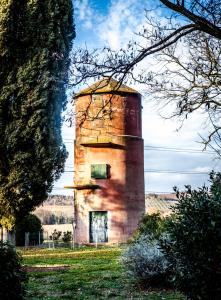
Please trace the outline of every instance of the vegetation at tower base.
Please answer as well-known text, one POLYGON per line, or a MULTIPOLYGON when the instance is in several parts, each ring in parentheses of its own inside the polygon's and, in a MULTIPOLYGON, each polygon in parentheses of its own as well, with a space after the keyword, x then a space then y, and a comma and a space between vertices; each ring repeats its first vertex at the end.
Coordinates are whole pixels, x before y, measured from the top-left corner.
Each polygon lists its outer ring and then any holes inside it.
POLYGON ((69 56, 74 36, 72 4, 72 0, 20 0, 0 0, 0 127, 0 224, 11 230, 17 218, 19 220, 45 199, 52 188, 53 183, 60 175, 64 167, 64 162, 67 154, 61 138, 61 130, 62 120, 61 113, 66 104, 65 90, 68 78, 69 56))
POLYGON ((171 284, 169 281, 171 275, 170 272, 169 264, 164 253, 162 251, 160 247, 160 239, 165 234, 167 226, 168 220, 174 217, 169 216, 164 218, 160 216, 160 213, 145 214, 140 221, 138 228, 133 237, 132 241, 124 252, 122 256, 122 262, 124 266, 127 276, 141 285, 146 288, 154 287, 167 288, 171 286, 171 284))
POLYGON ((152 288, 157 287, 164 288, 170 286, 169 277, 170 279, 170 272, 169 263, 165 255, 162 251, 160 247, 159 239, 154 239, 152 235, 142 233, 133 243, 132 242, 124 252, 122 256, 122 262, 124 266, 127 276, 141 285, 146 288, 152 288))
POLYGON ((0 292, 0 299, 9 300, 19 300, 23 299, 24 293, 24 285, 27 279, 25 272, 22 269, 20 256, 17 254, 13 246, 7 243, 0 242, 0 287, 1 285, 0 292))
POLYGON ((168 239, 162 241, 161 247, 172 268, 174 276, 173 280, 176 287, 190 299, 195 300, 218 300, 221 296, 221 267, 220 263, 221 259, 221 173, 210 173, 211 188, 202 187, 198 190, 192 190, 190 186, 185 187, 187 188, 186 193, 177 193, 179 201, 175 209, 176 215, 176 219, 171 220, 167 227, 168 235, 168 239))
POLYGON ((134 239, 136 240, 138 238, 142 235, 147 235, 153 239, 159 239, 162 234, 166 231, 166 227, 168 220, 172 217, 167 217, 165 218, 161 217, 159 212, 151 214, 145 214, 141 219, 138 225, 138 228, 134 235, 134 239))
POLYGON ((68 232, 63 232, 63 237, 62 238, 63 242, 67 243, 71 241, 73 236, 72 232, 70 231, 66 231, 68 232))

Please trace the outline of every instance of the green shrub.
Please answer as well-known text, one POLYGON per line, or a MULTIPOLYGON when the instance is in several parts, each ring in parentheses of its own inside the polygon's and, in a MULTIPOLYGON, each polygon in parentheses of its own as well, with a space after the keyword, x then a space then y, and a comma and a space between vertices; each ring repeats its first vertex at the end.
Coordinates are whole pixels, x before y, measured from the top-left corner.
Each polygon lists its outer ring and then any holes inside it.
POLYGON ((140 236, 147 235, 150 237, 148 238, 152 237, 154 239, 159 239, 159 238, 166 230, 167 219, 170 217, 164 218, 163 219, 160 215, 160 213, 154 213, 152 214, 145 214, 140 221, 138 225, 138 228, 134 235, 134 240, 140 239, 139 238, 140 236))
POLYGON ((198 190, 192 190, 190 186, 186 186, 187 189, 185 193, 181 193, 177 192, 179 202, 175 210, 176 214, 176 218, 170 221, 167 227, 169 238, 163 242, 161 246, 170 264, 173 269, 175 286, 190 299, 197 300, 221 300, 221 174, 217 174, 211 173, 210 178, 212 183, 210 189, 203 187, 198 190))
POLYGON ((49 236, 50 241, 51 240, 58 241, 60 238, 62 234, 62 232, 61 231, 57 231, 55 228, 51 236, 49 236))
POLYGON ((70 231, 66 231, 68 232, 63 232, 63 237, 62 238, 63 242, 70 242, 72 239, 72 232, 70 231))
POLYGON ((23 299, 24 293, 24 285, 27 279, 26 275, 24 271, 22 271, 21 263, 21 259, 12 246, 8 243, 4 243, 0 241, 0 299, 5 300, 19 300, 23 299))
POLYGON ((15 228, 16 232, 16 246, 24 246, 25 244, 25 233, 28 232, 30 233, 29 238, 29 244, 32 245, 38 245, 39 243, 39 231, 40 233, 40 241, 42 244, 43 238, 43 231, 40 219, 36 216, 32 214, 29 214, 16 224, 15 228))

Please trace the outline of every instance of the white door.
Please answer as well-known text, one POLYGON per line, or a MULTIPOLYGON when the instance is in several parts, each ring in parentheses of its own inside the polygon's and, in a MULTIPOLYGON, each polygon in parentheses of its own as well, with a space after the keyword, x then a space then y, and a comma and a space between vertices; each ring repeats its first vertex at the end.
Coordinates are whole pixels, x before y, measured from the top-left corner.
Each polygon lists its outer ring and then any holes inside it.
POLYGON ((93 243, 99 243, 108 242, 108 237, 107 232, 108 228, 107 223, 107 211, 91 211, 90 214, 89 218, 90 220, 90 242, 93 243))

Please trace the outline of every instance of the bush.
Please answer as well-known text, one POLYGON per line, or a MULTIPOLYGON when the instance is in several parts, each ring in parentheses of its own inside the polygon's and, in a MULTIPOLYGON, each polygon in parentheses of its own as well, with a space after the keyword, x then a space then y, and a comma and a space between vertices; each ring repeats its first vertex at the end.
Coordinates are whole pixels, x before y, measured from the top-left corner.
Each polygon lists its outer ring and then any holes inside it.
POLYGON ((145 235, 141 235, 134 243, 130 245, 124 253, 122 257, 122 261, 128 275, 133 278, 138 282, 149 287, 156 286, 163 286, 168 285, 167 278, 169 274, 168 263, 164 255, 160 249, 158 240, 152 240, 152 236, 145 235))
POLYGON ((30 233, 29 240, 29 244, 31 245, 35 245, 39 244, 39 231, 40 233, 40 241, 42 244, 43 238, 43 231, 40 219, 36 216, 32 214, 30 214, 25 217, 19 222, 18 221, 15 227, 16 235, 16 246, 24 246, 25 244, 25 232, 29 232, 30 233))
POLYGON ((152 214, 147 214, 143 216, 138 225, 138 228, 134 236, 134 240, 139 239, 140 236, 144 235, 148 235, 150 239, 152 236, 152 239, 159 239, 159 238, 166 230, 167 219, 170 217, 164 218, 163 219, 160 215, 160 213, 154 213, 152 214))
POLYGON ((170 221, 167 227, 170 238, 162 243, 162 248, 173 269, 174 275, 174 282, 177 288, 186 295, 189 299, 198 300, 217 300, 221 299, 221 183, 221 173, 217 174, 211 173, 210 178, 212 183, 210 189, 204 187, 198 190, 192 190, 190 186, 186 186, 187 189, 185 193, 181 193, 177 192, 179 202, 175 209, 177 215, 176 219, 170 221))
POLYGON ((0 242, 0 295, 0 299, 9 300, 18 300, 23 299, 24 293, 24 284, 26 281, 26 275, 24 271, 22 271, 21 263, 21 259, 14 249, 10 244, 6 243, 0 242))
POLYGON ((62 238, 63 242, 70 242, 72 239, 72 232, 70 231, 66 231, 68 232, 63 232, 63 237, 62 238))
POLYGON ((51 236, 49 236, 50 241, 51 240, 58 241, 60 238, 62 234, 62 232, 61 231, 57 231, 55 228, 51 236))

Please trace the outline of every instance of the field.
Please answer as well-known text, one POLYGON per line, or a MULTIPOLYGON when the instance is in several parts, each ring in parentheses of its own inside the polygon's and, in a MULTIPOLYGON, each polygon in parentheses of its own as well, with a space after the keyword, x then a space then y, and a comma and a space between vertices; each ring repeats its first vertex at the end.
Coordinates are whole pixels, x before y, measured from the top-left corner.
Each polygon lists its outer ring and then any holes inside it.
POLYGON ((141 289, 133 283, 125 276, 120 260, 122 249, 118 248, 103 248, 99 249, 89 248, 72 250, 68 249, 60 250, 37 250, 21 251, 23 258, 23 262, 29 274, 29 280, 27 288, 26 300, 35 299, 46 299, 50 300, 61 299, 76 299, 80 300, 87 299, 137 299, 160 300, 184 300, 185 298, 178 294, 172 291, 149 291, 141 289))

